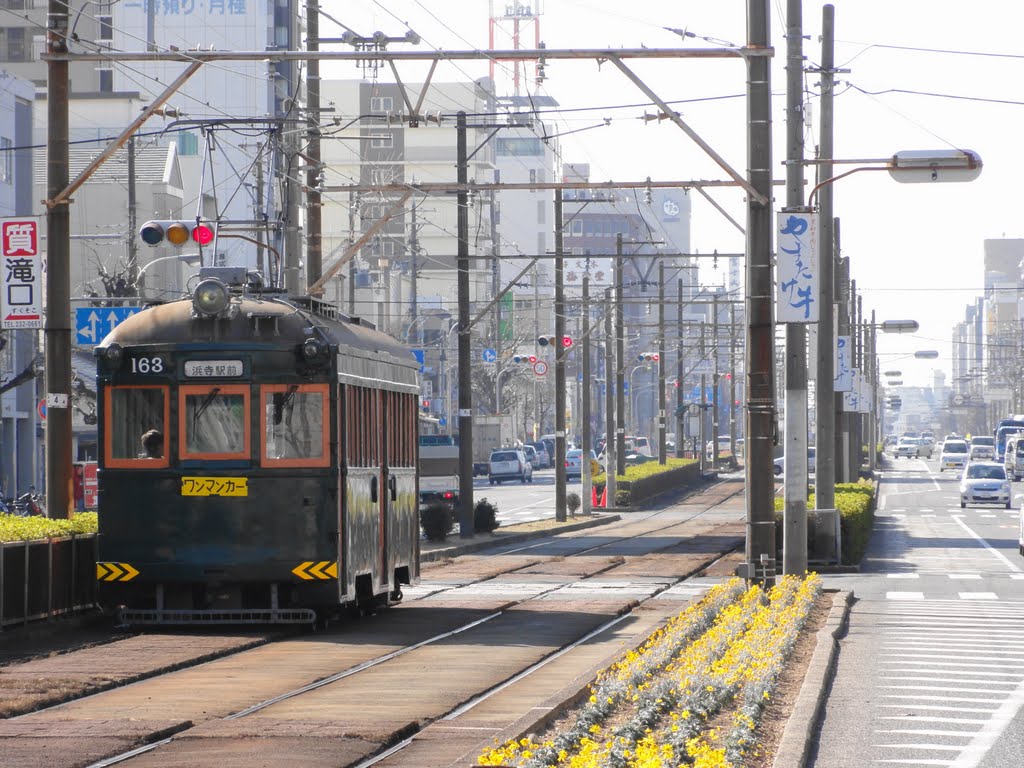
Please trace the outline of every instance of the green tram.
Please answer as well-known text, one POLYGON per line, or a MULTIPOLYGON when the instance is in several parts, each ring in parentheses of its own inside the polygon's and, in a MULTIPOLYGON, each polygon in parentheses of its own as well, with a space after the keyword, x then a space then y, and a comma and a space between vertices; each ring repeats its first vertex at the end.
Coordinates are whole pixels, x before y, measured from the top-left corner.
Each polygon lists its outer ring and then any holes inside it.
POLYGON ((101 601, 124 625, 232 623, 321 623, 347 608, 369 611, 402 598, 401 586, 419 579, 419 540, 417 479, 418 365, 408 348, 357 319, 337 314, 314 300, 296 301, 231 283, 238 270, 205 267, 191 298, 150 307, 122 322, 96 347, 100 442, 97 582, 101 601))

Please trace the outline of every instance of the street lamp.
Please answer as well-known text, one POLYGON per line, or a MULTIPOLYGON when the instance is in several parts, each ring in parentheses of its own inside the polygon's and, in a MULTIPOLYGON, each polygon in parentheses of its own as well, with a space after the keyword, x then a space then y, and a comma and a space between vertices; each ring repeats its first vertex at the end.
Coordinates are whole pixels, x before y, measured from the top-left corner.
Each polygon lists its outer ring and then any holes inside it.
POLYGON ((939 356, 939 352, 936 350, 921 350, 914 352, 914 357, 917 359, 937 359, 939 356))

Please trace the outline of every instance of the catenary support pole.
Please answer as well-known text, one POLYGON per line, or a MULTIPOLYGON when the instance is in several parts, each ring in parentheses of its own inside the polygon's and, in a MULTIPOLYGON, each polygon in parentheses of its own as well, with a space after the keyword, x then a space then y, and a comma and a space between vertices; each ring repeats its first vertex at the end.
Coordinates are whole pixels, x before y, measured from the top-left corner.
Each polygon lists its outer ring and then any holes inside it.
POLYGON ((568 351, 561 345, 565 334, 565 326, 563 248, 562 192, 557 189, 554 193, 555 258, 554 271, 555 275, 554 298, 554 342, 553 359, 555 382, 555 520, 563 523, 567 518, 566 507, 566 470, 565 465, 566 443, 566 393, 565 358, 568 351))
MULTIPOLYGON (((468 193, 460 190, 457 195, 457 240, 458 358, 459 491, 459 521, 460 537, 471 537, 474 533, 473 510, 473 459, 472 402, 470 312, 468 193)), ((460 186, 468 181, 466 112, 460 110, 457 114, 457 179, 460 186)))
MULTIPOLYGON (((833 184, 820 186, 818 197, 820 221, 820 316, 818 331, 815 398, 816 404, 816 507, 820 510, 833 510, 835 506, 836 455, 835 450, 836 428, 834 379, 835 375, 834 358, 836 347, 833 313, 834 295, 833 184)), ((834 6, 826 4, 823 8, 821 78, 821 107, 819 149, 818 183, 833 177, 833 170, 834 24, 834 6)), ((818 515, 814 537, 823 553, 836 553, 838 516, 818 515)))
MULTIPOLYGON (((747 436, 749 461, 745 469, 747 528, 745 553, 747 577, 768 585, 774 583, 775 557, 774 484, 772 457, 776 424, 774 373, 775 360, 774 339, 772 252, 772 206, 753 196, 747 197, 746 281, 746 310, 747 328, 746 347, 747 436)), ((748 147, 748 179, 764 200, 770 200, 772 183, 771 140, 771 81, 769 60, 747 59, 748 147)), ((770 49, 770 5, 768 0, 748 0, 748 44, 753 47, 770 49)))
MULTIPOLYGON (((65 199, 49 207, 46 213, 47 259, 46 302, 44 322, 45 366, 45 394, 47 409, 45 479, 47 515, 53 518, 70 518, 73 506, 72 473, 71 349, 70 264, 70 200, 65 199)), ((69 186, 69 65, 67 61, 48 60, 47 107, 48 130, 47 153, 47 198, 52 200, 69 186)), ((68 6, 59 0, 49 0, 47 26, 47 53, 67 52, 68 6)))
POLYGON ((658 449, 659 464, 665 465, 667 461, 666 436, 666 393, 665 388, 666 366, 666 337, 665 310, 666 297, 664 256, 659 260, 658 345, 659 354, 658 369, 658 449))
POLYGON ((683 412, 685 378, 684 373, 683 339, 684 335, 683 310, 684 280, 680 277, 677 282, 677 380, 679 384, 676 403, 676 427, 675 456, 683 459, 685 448, 684 439, 685 427, 685 420, 689 417, 683 412))
POLYGON ((605 401, 606 423, 605 450, 606 488, 606 508, 615 508, 616 490, 616 449, 615 430, 616 426, 615 365, 613 326, 614 298, 615 292, 613 287, 609 287, 605 294, 604 340, 605 346, 605 401))
MULTIPOLYGON (((320 60, 312 57, 307 63, 306 86, 308 127, 305 151, 309 165, 306 176, 306 265, 307 285, 313 285, 322 275, 322 202, 320 190, 321 180, 320 91, 320 60)), ((306 0, 306 20, 307 50, 319 50, 319 0, 306 0)))
MULTIPOLYGON (((808 435, 808 385, 806 327, 804 323, 787 323, 786 328, 786 390, 784 444, 785 463, 783 529, 783 573, 802 575, 807 569, 808 435)), ((787 0, 786 126, 787 142, 786 189, 786 211, 805 210, 803 194, 804 180, 803 39, 802 0, 787 0)))
POLYGON ((593 391, 591 380, 591 350, 590 331, 591 315, 589 285, 589 275, 584 275, 582 286, 582 342, 581 427, 581 482, 582 508, 584 516, 592 513, 592 469, 590 460, 591 448, 593 444, 591 418, 591 398, 593 391))
POLYGON ((614 267, 615 291, 615 380, 616 418, 615 437, 616 473, 625 474, 625 431, 624 427, 625 407, 624 376, 624 323, 623 300, 623 233, 616 233, 616 259, 614 267))

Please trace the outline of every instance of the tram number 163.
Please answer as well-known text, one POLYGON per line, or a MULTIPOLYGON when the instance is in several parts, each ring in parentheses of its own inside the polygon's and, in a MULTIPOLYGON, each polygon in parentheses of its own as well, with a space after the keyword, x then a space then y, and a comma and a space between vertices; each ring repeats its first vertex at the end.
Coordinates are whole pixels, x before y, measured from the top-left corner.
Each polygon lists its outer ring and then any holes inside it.
POLYGON ((151 358, 141 357, 141 358, 131 358, 131 372, 143 374, 156 373, 160 373, 164 371, 164 364, 162 358, 156 357, 151 358))

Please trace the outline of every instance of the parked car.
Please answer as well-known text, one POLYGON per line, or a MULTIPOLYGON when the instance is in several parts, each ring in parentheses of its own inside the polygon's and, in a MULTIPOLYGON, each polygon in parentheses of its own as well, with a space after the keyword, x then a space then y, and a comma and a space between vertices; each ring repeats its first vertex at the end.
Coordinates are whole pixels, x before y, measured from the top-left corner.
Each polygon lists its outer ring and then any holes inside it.
MULTIPOLYGON (((812 446, 808 448, 808 474, 815 474, 816 468, 816 447, 812 446)), ((781 456, 774 459, 773 464, 774 474, 778 477, 782 476, 785 471, 785 457, 781 456)))
POLYGON ((649 457, 653 456, 654 454, 649 438, 638 436, 633 438, 636 452, 649 457))
POLYGON ((524 484, 533 480, 533 468, 522 449, 506 448, 493 450, 490 456, 488 477, 491 485, 499 484, 505 480, 519 479, 524 484))
POLYGON ((1009 478, 1019 481, 1024 475, 1024 435, 1012 435, 1007 440, 1006 447, 1004 453, 1004 465, 1009 478))
POLYGON ((969 504, 1003 504, 1007 510, 1011 508, 1011 486, 1006 474, 1004 465, 994 462, 986 461, 970 462, 966 467, 960 485, 960 505, 963 509, 969 504))
MULTIPOLYGON (((584 452, 580 449, 572 449, 567 452, 565 464, 567 480, 580 480, 582 475, 582 462, 584 458, 584 452)), ((588 451, 589 457, 592 462, 592 475, 597 473, 594 471, 595 465, 599 466, 593 451, 588 451)))
POLYGON ((971 460, 986 460, 990 461, 995 460, 996 452, 995 438, 992 436, 976 436, 971 438, 970 445, 970 456, 971 460))
POLYGON ((531 465, 532 469, 540 469, 540 461, 539 456, 535 448, 531 445, 525 444, 522 449, 531 465))
POLYGON ((548 451, 546 444, 540 441, 533 441, 526 444, 533 446, 538 456, 540 468, 545 469, 553 467, 553 457, 548 451))
POLYGON ((940 455, 939 466, 940 472, 950 469, 955 470, 962 470, 968 462, 969 451, 967 441, 960 439, 947 439, 943 444, 943 448, 940 455))

